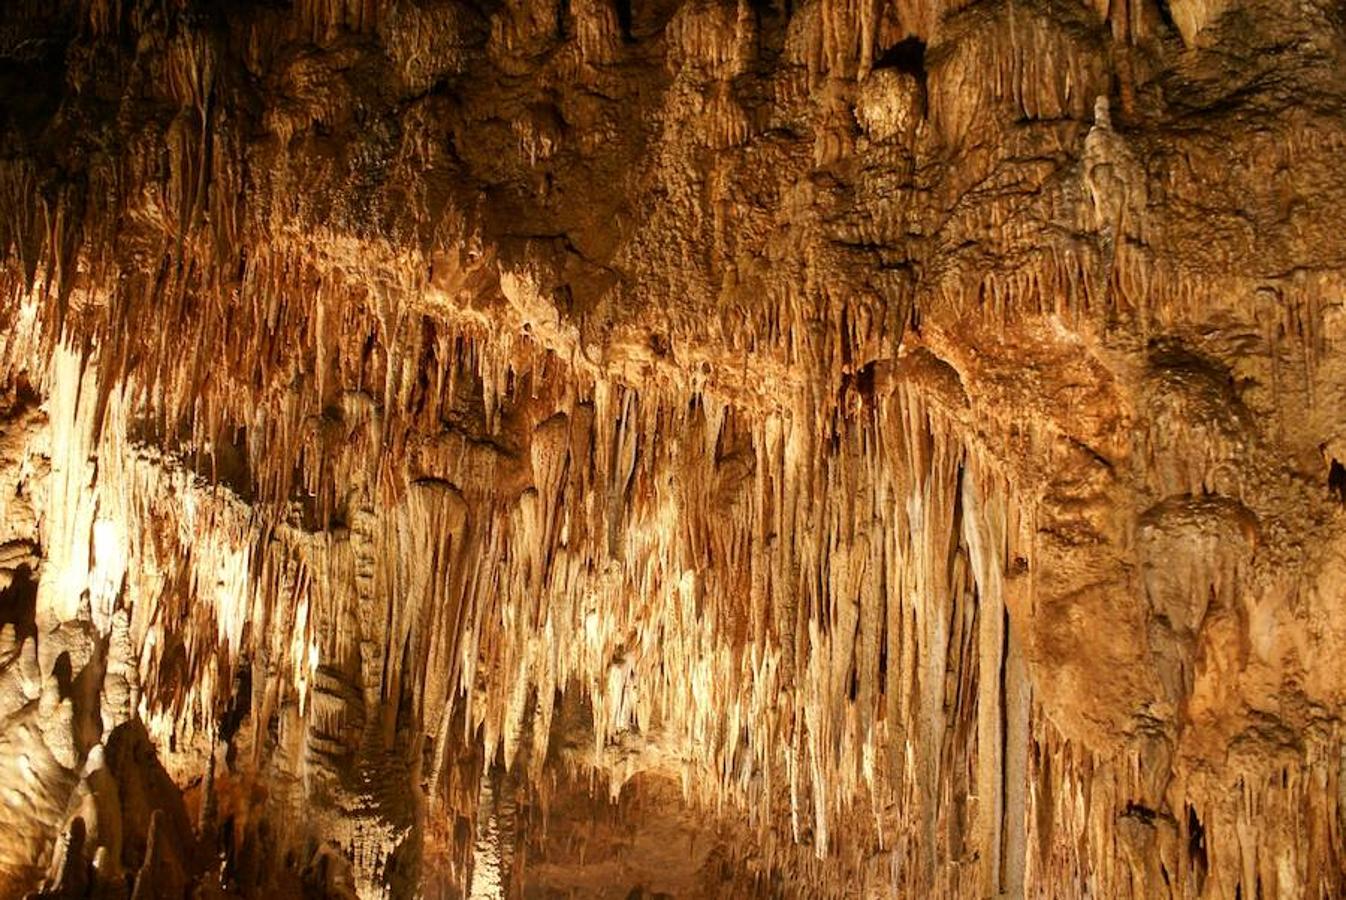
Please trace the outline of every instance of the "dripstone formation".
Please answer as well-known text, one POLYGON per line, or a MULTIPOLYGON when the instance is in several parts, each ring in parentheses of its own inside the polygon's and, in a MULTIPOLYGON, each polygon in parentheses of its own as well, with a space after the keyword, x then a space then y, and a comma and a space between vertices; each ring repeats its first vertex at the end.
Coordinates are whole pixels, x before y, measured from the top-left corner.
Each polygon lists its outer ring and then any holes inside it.
POLYGON ((1333 898, 1346 891, 1346 15, 1328 0, 10 0, 0 5, 0 896, 57 898, 550 897, 1333 898))

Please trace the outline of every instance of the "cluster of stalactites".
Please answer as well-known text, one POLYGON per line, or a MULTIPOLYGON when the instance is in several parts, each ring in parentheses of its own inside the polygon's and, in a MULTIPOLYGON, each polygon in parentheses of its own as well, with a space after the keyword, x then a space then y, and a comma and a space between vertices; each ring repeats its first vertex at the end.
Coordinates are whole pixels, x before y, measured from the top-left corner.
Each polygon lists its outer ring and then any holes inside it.
MULTIPOLYGON (((577 689, 594 712, 587 764, 609 773, 614 789, 642 768, 678 775, 696 802, 757 809, 764 829, 788 817, 794 838, 828 852, 838 819, 871 808, 880 842, 907 831, 934 837, 950 715, 979 723, 955 746, 970 767, 1001 753, 1002 571, 1022 528, 1001 475, 944 409, 904 382, 845 388, 826 419, 804 397, 783 408, 749 416, 706 393, 686 402, 655 390, 565 376, 562 362, 533 346, 507 349, 424 319, 370 360, 367 338, 343 332, 360 314, 320 302, 316 317, 328 330, 282 323, 298 303, 280 305, 281 331, 321 343, 298 358, 321 361, 322 398, 263 390, 222 410, 245 418, 199 424, 220 399, 213 383, 140 384, 137 371, 110 385, 99 357, 61 349, 47 368, 55 474, 68 481, 53 509, 51 539, 60 547, 92 547, 93 556, 61 562, 74 578, 88 578, 96 623, 129 609, 145 692, 141 711, 160 738, 190 745, 193 731, 213 734, 244 664, 254 675, 253 748, 263 752, 266 722, 281 709, 301 732, 338 737, 348 727, 389 751, 410 728, 433 745, 432 786, 453 744, 481 737, 487 758, 513 765, 526 745, 531 772, 543 769, 556 697, 577 689), (142 397, 162 421, 193 423, 173 454, 144 446, 142 397)), ((335 751, 310 737, 307 760, 317 766, 335 751)), ((1001 814, 986 809, 978 827, 999 835, 1001 814)), ((932 851, 932 839, 907 847, 914 860, 932 851)), ((977 778, 1000 780, 999 764, 986 763, 977 778)), ((166 375, 189 380, 197 369, 187 366, 166 375)))

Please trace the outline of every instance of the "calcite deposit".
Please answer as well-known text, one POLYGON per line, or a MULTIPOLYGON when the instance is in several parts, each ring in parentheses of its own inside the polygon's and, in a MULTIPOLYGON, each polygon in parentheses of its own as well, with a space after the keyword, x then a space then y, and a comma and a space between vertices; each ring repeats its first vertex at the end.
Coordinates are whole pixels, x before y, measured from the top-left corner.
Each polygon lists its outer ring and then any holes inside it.
POLYGON ((1346 16, 1336 0, 6 0, 0 12, 0 896, 57 898, 548 897, 1332 898, 1346 892, 1346 16))

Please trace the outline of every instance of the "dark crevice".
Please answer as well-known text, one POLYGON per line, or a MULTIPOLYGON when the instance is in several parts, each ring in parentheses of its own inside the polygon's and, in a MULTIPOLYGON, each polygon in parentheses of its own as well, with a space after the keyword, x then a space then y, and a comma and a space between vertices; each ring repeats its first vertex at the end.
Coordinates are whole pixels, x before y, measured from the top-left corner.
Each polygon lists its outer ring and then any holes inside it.
POLYGON ((72 692, 73 678, 73 665, 69 651, 62 651, 58 656, 53 664, 52 673, 59 689, 59 696, 63 699, 70 697, 72 692))
POLYGON ((927 76, 925 65, 926 43, 913 35, 898 42, 884 51, 874 62, 872 69, 892 68, 915 77, 924 89, 927 76))
POLYGON ((1125 817, 1135 818, 1147 824, 1152 824, 1159 815, 1155 810, 1143 804, 1129 801, 1122 815, 1125 817))
POLYGON ((911 76, 916 80, 918 87, 920 107, 923 116, 928 107, 927 96, 927 71, 925 63, 926 43, 915 36, 903 39, 886 50, 873 62, 873 70, 890 68, 911 76))
POLYGON ((851 698, 851 702, 855 702, 855 698, 860 696, 860 661, 859 657, 860 637, 860 617, 858 615, 855 621, 855 634, 851 634, 851 646, 856 648, 851 653, 851 678, 847 687, 847 696, 851 698))
POLYGON ((239 667, 234 676, 234 683, 229 705, 219 724, 219 736, 221 741, 229 743, 237 732, 250 713, 252 694, 251 666, 246 662, 239 667))
POLYGON ((1208 860, 1204 828, 1194 807, 1188 806, 1187 811, 1188 855, 1198 893, 1203 889, 1208 868, 1208 860))
MULTIPOLYGON (((877 669, 877 691, 879 696, 886 696, 887 691, 889 643, 890 635, 889 630, 885 624, 880 641, 877 669)), ((885 623, 888 621, 887 597, 886 592, 881 592, 881 621, 885 623)))
POLYGON ((570 5, 570 0, 557 0, 555 12, 556 14, 556 33, 557 39, 563 41, 567 39, 568 33, 568 24, 571 10, 570 5))
POLYGON ((999 824, 1000 858, 1000 870, 996 874, 1001 892, 1005 891, 1008 880, 1008 849, 1009 831, 1006 827, 1006 821, 1011 814, 1010 806, 1009 699, 1007 690, 1010 630, 1011 625, 1008 610, 1002 607, 1002 642, 1000 650, 999 682, 1000 742, 1000 809, 1001 820, 999 824))
POLYGON ((628 43, 634 43, 633 28, 633 17, 631 0, 615 0, 615 9, 622 41, 628 43))
POLYGON ((1338 502, 1346 503, 1346 467, 1333 457, 1330 462, 1328 477, 1328 489, 1338 502))
POLYGON ((1158 15, 1165 28, 1172 34, 1178 33, 1178 29, 1174 20, 1168 0, 1155 0, 1155 7, 1158 15))
POLYGON ((36 611, 37 581, 30 566, 26 563, 14 568, 9 585, 0 591, 0 628, 6 625, 14 625, 16 642, 21 645, 26 639, 37 636, 35 616, 36 611))

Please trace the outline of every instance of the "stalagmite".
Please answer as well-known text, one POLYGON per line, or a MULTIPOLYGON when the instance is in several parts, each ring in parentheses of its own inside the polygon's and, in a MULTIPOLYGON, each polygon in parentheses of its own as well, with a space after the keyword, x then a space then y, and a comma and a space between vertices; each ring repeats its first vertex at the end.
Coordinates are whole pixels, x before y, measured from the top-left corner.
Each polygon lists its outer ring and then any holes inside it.
POLYGON ((1346 20, 1330 4, 1271 2, 734 0, 307 0, 213 4, 188 0, 21 0, 0 6, 0 897, 1332 897, 1346 895, 1346 437, 1345 172, 1346 20))

